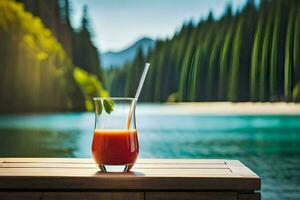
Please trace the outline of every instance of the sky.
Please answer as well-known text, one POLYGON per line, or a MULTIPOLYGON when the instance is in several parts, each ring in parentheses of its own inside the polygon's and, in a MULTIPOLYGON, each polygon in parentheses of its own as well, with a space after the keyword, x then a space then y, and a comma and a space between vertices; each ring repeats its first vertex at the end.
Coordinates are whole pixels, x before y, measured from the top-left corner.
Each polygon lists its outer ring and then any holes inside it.
POLYGON ((171 37, 181 27, 184 22, 193 19, 196 23, 202 18, 206 17, 210 10, 213 12, 215 17, 220 17, 228 3, 232 4, 233 10, 239 9, 245 4, 246 0, 70 0, 72 12, 71 20, 73 27, 78 28, 79 26, 82 13, 82 8, 85 4, 88 6, 89 16, 93 30, 93 39, 94 43, 101 52, 105 52, 110 50, 117 51, 124 49, 139 39, 146 36, 153 39, 171 37))

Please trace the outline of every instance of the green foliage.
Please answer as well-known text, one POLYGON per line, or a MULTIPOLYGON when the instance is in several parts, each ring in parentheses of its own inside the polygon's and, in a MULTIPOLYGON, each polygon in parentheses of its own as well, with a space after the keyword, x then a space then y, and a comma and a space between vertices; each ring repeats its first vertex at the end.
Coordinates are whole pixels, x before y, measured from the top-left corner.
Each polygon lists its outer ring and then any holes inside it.
POLYGON ((226 94, 227 94, 228 87, 229 73, 231 57, 231 52, 233 40, 233 24, 231 24, 226 34, 224 44, 222 47, 220 58, 220 70, 219 87, 218 85, 219 91, 218 90, 219 99, 222 100, 227 100, 226 94))
POLYGON ((228 99, 231 101, 238 101, 238 96, 239 94, 238 87, 240 83, 238 78, 239 76, 241 64, 240 63, 240 54, 242 46, 242 39, 243 19, 239 21, 236 33, 234 37, 233 46, 233 51, 231 64, 231 68, 229 82, 228 95, 228 99))
MULTIPOLYGON (((220 60, 219 60, 221 48, 221 44, 223 43, 224 35, 222 34, 217 34, 211 48, 212 49, 208 63, 207 82, 207 87, 211 89, 209 90, 207 90, 207 100, 211 101, 212 100, 216 99, 218 95, 219 78, 220 66, 220 60)), ((222 32, 226 29, 222 28, 221 27, 221 32, 222 32)))
POLYGON ((92 30, 88 16, 88 9, 86 5, 83 8, 83 15, 81 21, 81 26, 78 32, 74 32, 73 37, 73 52, 74 64, 79 67, 83 69, 89 73, 96 75, 99 80, 103 82, 105 82, 103 75, 103 73, 100 66, 99 54, 97 48, 93 45, 92 38, 92 30))
MULTIPOLYGON (((197 101, 199 97, 199 95, 197 95, 199 90, 199 86, 201 75, 202 75, 201 70, 203 66, 202 66, 201 62, 204 58, 203 57, 203 51, 202 47, 199 46, 196 51, 195 56, 195 61, 193 62, 192 69, 191 79, 190 94, 191 94, 190 99, 192 101, 197 101)), ((177 93, 172 93, 175 94, 177 93)), ((175 95, 174 97, 176 97, 175 95)))
POLYGON ((194 52, 193 47, 191 44, 189 48, 187 51, 185 58, 183 62, 182 72, 179 74, 181 74, 180 78, 178 94, 179 101, 185 101, 187 100, 188 84, 188 74, 190 70, 190 68, 193 64, 194 60, 194 52))
POLYGON ((80 93, 77 93, 77 86, 73 79, 72 74, 73 66, 62 47, 53 36, 49 30, 45 28, 40 19, 25 11, 22 5, 8 0, 0 0, 0 36, 1 40, 0 47, 0 77, 1 83, 0 94, 0 112, 24 112, 70 110, 79 108, 73 98, 77 97, 80 102, 80 93))
POLYGON ((129 96, 133 97, 135 94, 136 89, 138 86, 140 77, 142 73, 145 63, 144 56, 142 48, 140 48, 137 54, 136 60, 135 61, 129 69, 128 72, 128 79, 126 80, 125 91, 125 96, 129 96))
POLYGON ((298 84, 294 87, 293 92, 293 101, 298 102, 300 102, 300 83, 296 83, 298 84))
POLYGON ((270 78, 269 82, 270 88, 270 100, 276 100, 276 99, 278 95, 277 74, 278 68, 278 53, 279 41, 280 21, 282 16, 281 15, 280 9, 281 5, 279 3, 275 11, 276 12, 274 21, 273 34, 271 45, 271 49, 270 66, 270 78))
MULTIPOLYGON (((86 110, 91 111, 93 108, 93 103, 92 98, 95 97, 106 97, 108 96, 108 92, 103 89, 102 85, 95 75, 90 74, 83 70, 77 67, 77 68, 74 69, 73 75, 76 82, 79 86, 84 96, 85 100, 85 102, 86 110)), ((107 111, 106 107, 105 110, 107 111)), ((110 111, 109 108, 108 111, 110 111)))
POLYGON ((296 13, 297 13, 297 15, 294 24, 295 22, 295 31, 294 35, 293 50, 293 57, 294 73, 294 79, 297 85, 298 84, 300 83, 300 5, 298 5, 296 13))
MULTIPOLYGON (((96 77, 80 69, 75 69, 71 59, 71 37, 72 30, 67 31, 67 27, 71 28, 69 22, 68 0, 64 0, 64 12, 66 12, 62 24, 52 20, 51 24, 43 14, 42 20, 38 17, 34 17, 31 13, 24 10, 23 4, 10 0, 0 0, 0 36, 1 40, 0 45, 0 112, 15 112, 68 111, 81 110, 85 109, 85 100, 93 94, 98 96, 99 94, 105 96, 107 94, 96 77), (56 34, 53 24, 61 33, 64 37, 55 38, 56 34), (47 26, 50 30, 46 28, 43 22, 46 22, 47 26), (65 48, 68 50, 66 54, 65 48)), ((36 14, 47 10, 47 4, 57 8, 57 1, 44 1, 35 8, 30 1, 21 1, 25 3, 26 8, 36 14)), ((86 108, 91 108, 91 103, 86 103, 86 108)), ((53 16, 53 19, 59 20, 53 16)))
POLYGON ((295 7, 293 7, 289 15, 289 20, 287 30, 285 48, 285 56, 284 73, 285 77, 284 75, 285 100, 289 102, 292 98, 292 88, 293 88, 292 84, 293 56, 292 52, 293 38, 294 32, 293 30, 295 7))
POLYGON ((270 48, 272 21, 272 13, 270 12, 266 26, 265 32, 263 37, 262 48, 262 55, 261 62, 260 66, 261 66, 260 70, 259 81, 259 100, 262 101, 266 101, 268 98, 268 90, 269 68, 270 48))
POLYGON ((93 44, 92 39, 93 33, 90 21, 88 15, 88 9, 86 5, 83 6, 82 11, 81 25, 78 30, 74 30, 71 25, 70 20, 70 4, 69 0, 50 0, 45 1, 37 0, 15 0, 23 3, 26 10, 30 12, 34 15, 39 17, 45 26, 51 31, 53 35, 59 42, 62 46, 65 51, 67 56, 71 59, 73 64, 83 69, 89 73, 95 74, 99 79, 100 81, 104 82, 103 72, 100 67, 99 54, 97 48, 93 44))
POLYGON ((263 22, 264 21, 260 20, 255 34, 255 37, 253 45, 252 56, 251 64, 250 81, 250 90, 251 100, 254 101, 258 101, 259 99, 259 92, 258 94, 259 87, 259 83, 260 79, 259 75, 261 75, 260 71, 259 71, 261 66, 260 64, 262 52, 262 42, 263 26, 263 22))
POLYGON ((176 102, 178 99, 178 94, 177 93, 173 93, 169 95, 167 99, 167 102, 171 102, 169 103, 176 102))
MULTIPOLYGON (((208 17, 197 24, 190 22, 183 25, 182 29, 175 34, 171 39, 157 41, 155 47, 144 59, 150 62, 151 66, 145 86, 142 100, 159 102, 164 101, 262 101, 292 101, 294 88, 300 81, 300 45, 299 40, 300 0, 272 0, 270 1, 261 1, 258 7, 254 6, 254 1, 248 1, 244 8, 233 14, 229 5, 222 17, 218 21, 214 19, 211 13, 208 17)), ((123 75, 121 81, 132 82, 132 75, 126 73, 126 70, 131 71, 135 64, 129 63, 121 70, 123 75)), ((118 81, 118 74, 110 77, 114 85, 123 86, 118 81)), ((117 87, 117 91, 125 91, 121 87, 117 87)), ((137 56, 133 63, 141 59, 137 56)))

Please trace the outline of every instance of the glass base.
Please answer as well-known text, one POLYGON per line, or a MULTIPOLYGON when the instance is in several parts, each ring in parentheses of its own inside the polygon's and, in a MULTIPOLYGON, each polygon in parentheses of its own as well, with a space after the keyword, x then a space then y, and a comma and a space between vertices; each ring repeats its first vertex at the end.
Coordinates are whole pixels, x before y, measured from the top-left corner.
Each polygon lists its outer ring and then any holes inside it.
POLYGON ((100 165, 99 163, 98 167, 99 166, 100 171, 105 172, 127 172, 131 169, 133 165, 132 164, 130 165, 100 165))

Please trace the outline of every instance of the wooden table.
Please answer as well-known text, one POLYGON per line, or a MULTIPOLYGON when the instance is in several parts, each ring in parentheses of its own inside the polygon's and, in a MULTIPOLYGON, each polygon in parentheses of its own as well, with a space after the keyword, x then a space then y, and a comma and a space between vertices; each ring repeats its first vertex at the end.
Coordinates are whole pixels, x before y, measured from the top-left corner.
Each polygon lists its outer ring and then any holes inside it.
POLYGON ((256 190, 260 190, 260 178, 253 172, 240 162, 236 160, 212 160, 170 159, 140 159, 130 173, 105 173, 99 172, 92 159, 64 158, 0 158, 0 199, 20 199, 47 200, 52 199, 75 200, 83 199, 87 200, 91 199, 128 200, 159 200, 163 199, 198 200, 261 200, 260 193, 256 190))

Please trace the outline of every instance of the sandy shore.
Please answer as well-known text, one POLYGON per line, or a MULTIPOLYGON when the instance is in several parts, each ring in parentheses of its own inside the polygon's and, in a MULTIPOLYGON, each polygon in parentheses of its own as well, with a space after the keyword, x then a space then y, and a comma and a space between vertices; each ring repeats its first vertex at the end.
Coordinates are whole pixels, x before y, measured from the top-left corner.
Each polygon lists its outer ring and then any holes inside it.
POLYGON ((168 103, 168 108, 161 107, 162 111, 166 111, 168 113, 172 113, 172 106, 177 108, 173 110, 177 113, 179 111, 183 113, 196 114, 230 114, 237 115, 235 114, 250 115, 255 115, 259 114, 264 115, 277 115, 281 114, 286 115, 300 115, 300 103, 296 104, 297 103, 238 103, 222 102, 218 103, 212 102, 214 103, 206 102, 201 103, 195 102, 197 103, 168 103))

